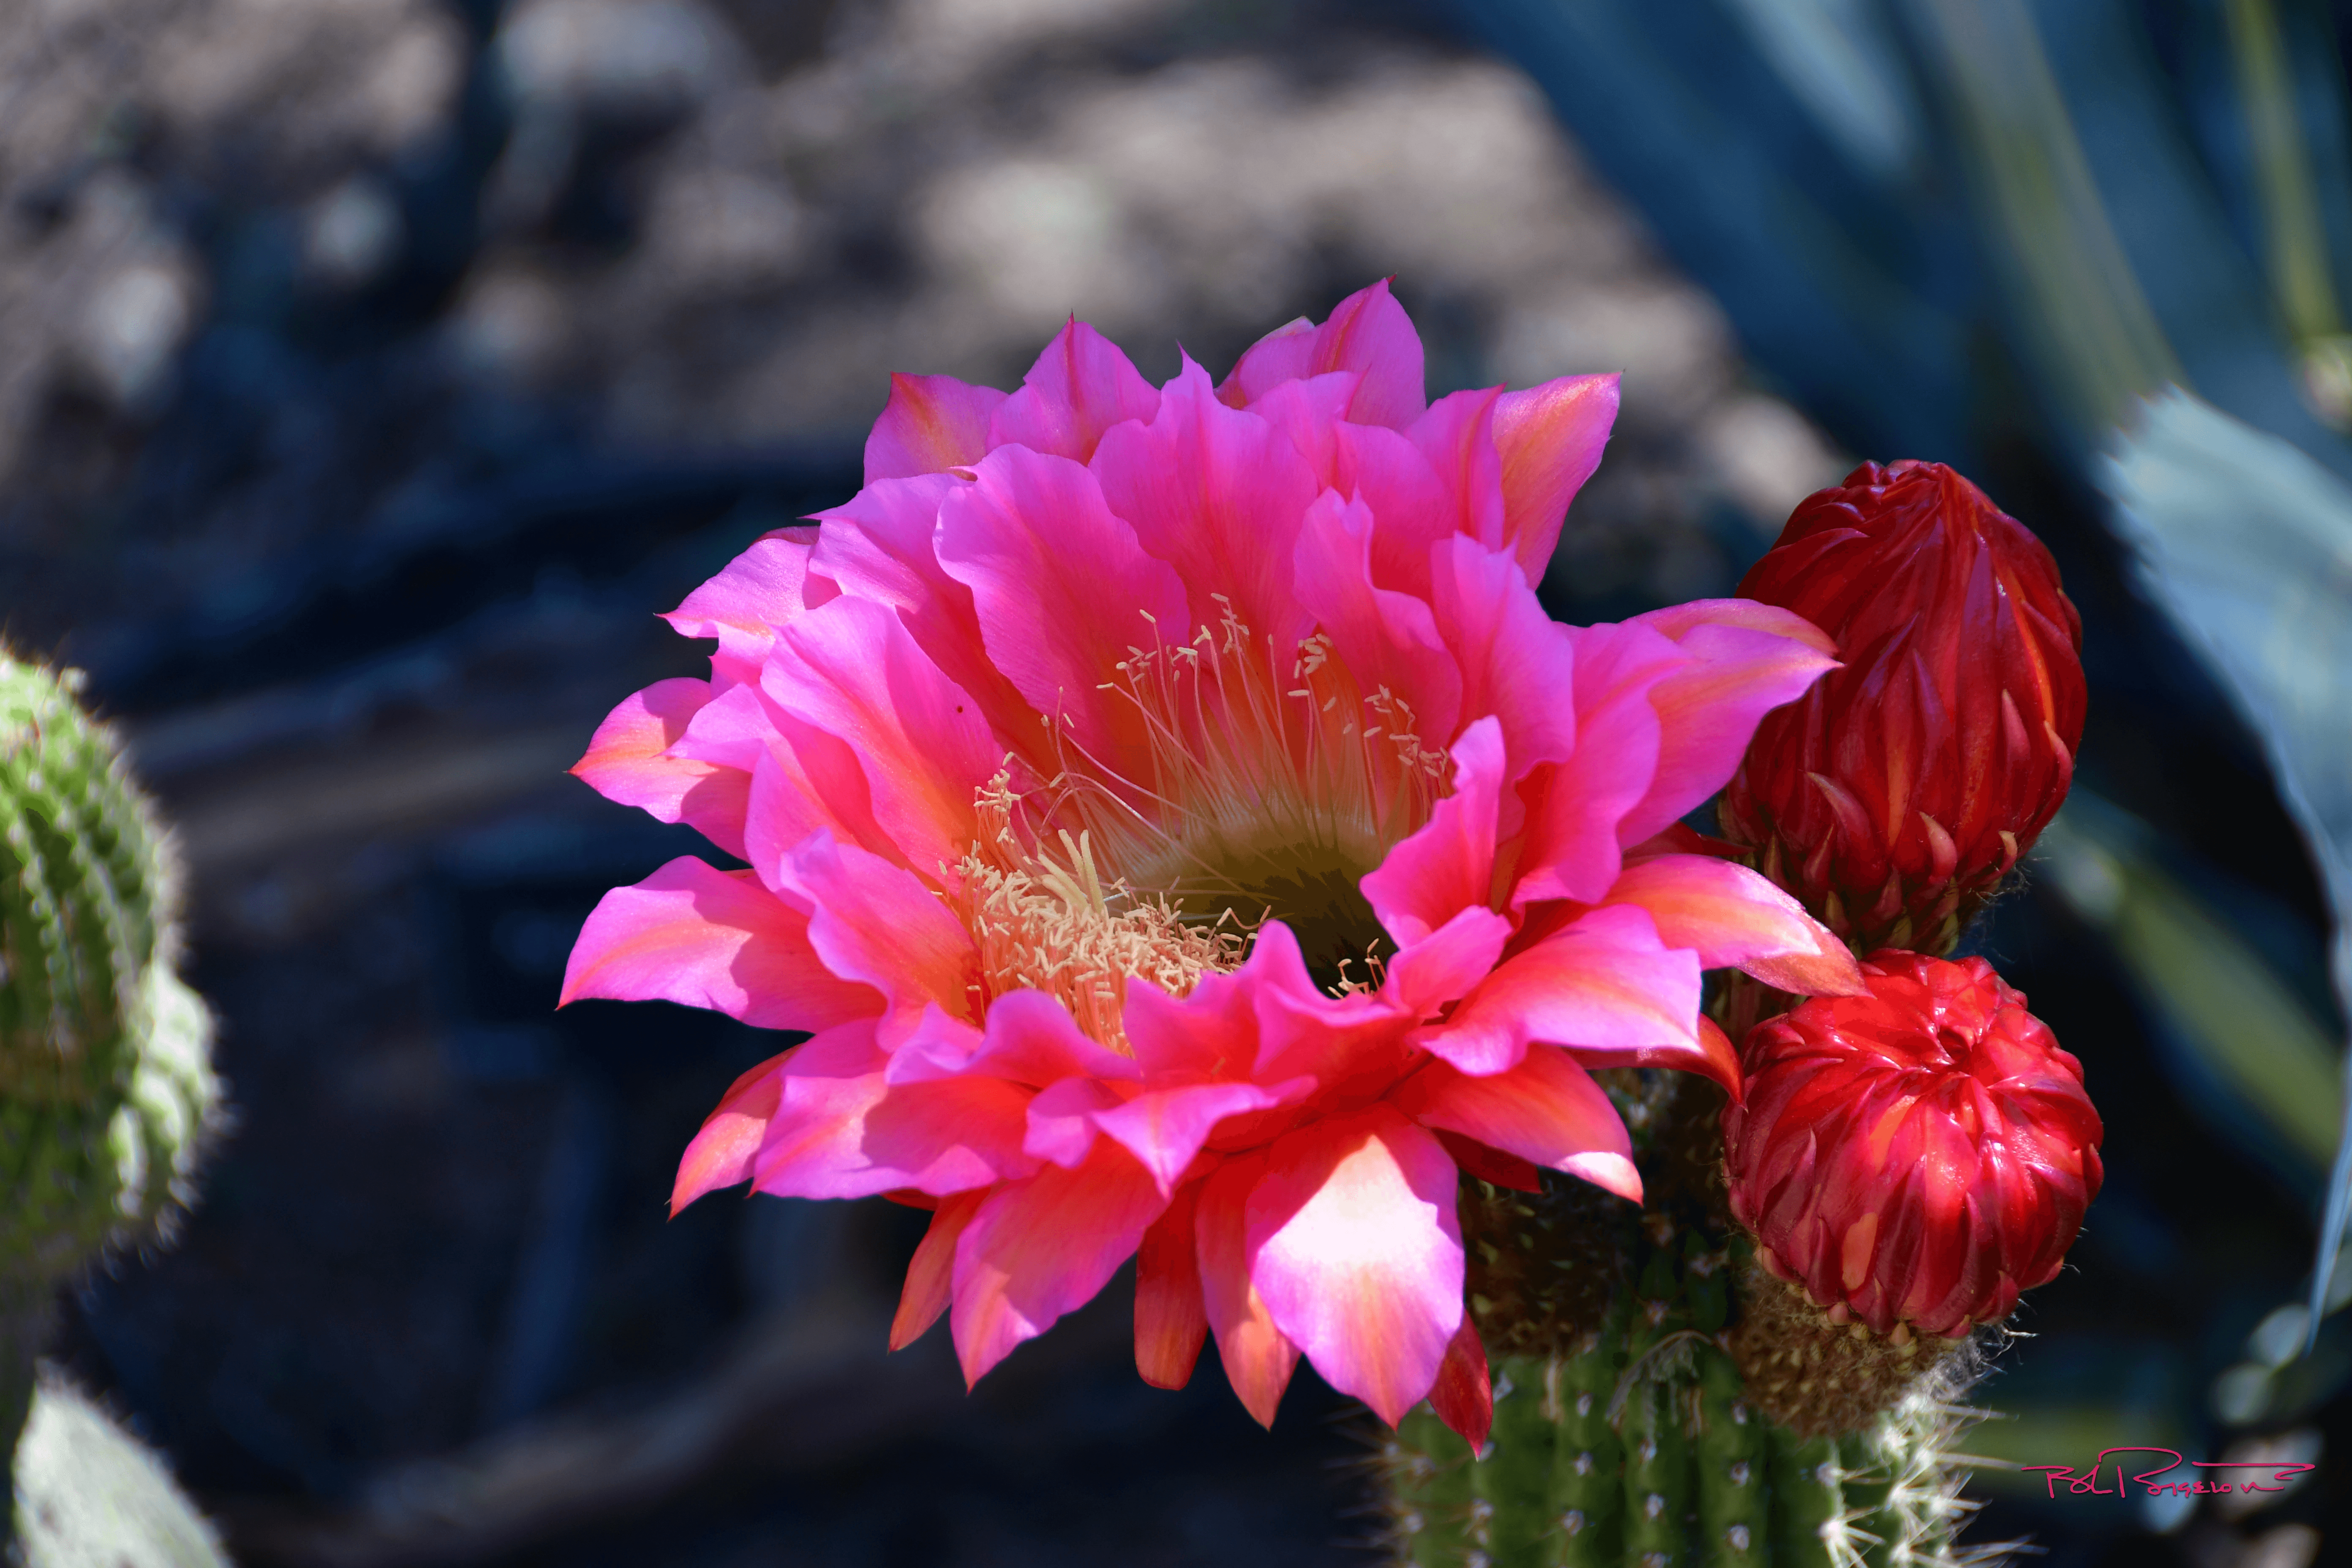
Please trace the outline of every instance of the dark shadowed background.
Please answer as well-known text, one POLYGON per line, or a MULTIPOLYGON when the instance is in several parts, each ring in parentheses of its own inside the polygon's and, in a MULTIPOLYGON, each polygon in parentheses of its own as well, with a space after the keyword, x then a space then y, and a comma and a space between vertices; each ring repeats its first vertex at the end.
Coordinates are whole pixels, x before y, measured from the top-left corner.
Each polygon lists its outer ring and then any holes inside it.
POLYGON ((1586 622, 1731 589, 1795 500, 1862 457, 1952 460, 2049 540, 2084 616, 2093 699, 2078 805, 2037 878, 1977 939, 2081 1059, 2107 1125, 2108 1180, 2067 1275, 2032 1297, 1981 1399, 1988 1457, 2084 1466, 2104 1446, 2324 1456, 2317 1480, 2250 1517, 2042 1495, 2039 1477, 1980 1472, 1979 1541, 2032 1533, 2056 1563, 2299 1568, 2346 1550, 2352 1339, 2331 1319, 2312 1358, 2291 1359, 2340 1094, 2324 894, 2251 733, 2129 576, 2090 480, 2100 434, 2142 361, 2340 468, 2342 328, 2279 279, 2241 13, 2272 18, 2310 149, 2305 198, 2326 276, 2352 253, 2340 53, 2327 6, 2238 0, 1987 4, 1988 45, 1949 0, 14 0, 0 7, 0 627, 20 652, 79 666, 174 819, 193 873, 193 980, 215 1005, 238 1119, 174 1247, 121 1264, 74 1300, 59 1357, 159 1447, 250 1565, 1253 1565, 1362 1563, 1362 1415, 1302 1372, 1271 1435, 1247 1420, 1213 1363, 1180 1394, 1145 1388, 1130 1366, 1123 1281, 965 1395, 943 1333, 885 1358, 885 1325, 921 1217, 900 1208, 719 1195, 666 1218, 676 1156, 723 1088, 781 1038, 667 1005, 551 1006, 572 936, 598 895, 700 842, 602 801, 562 773, 617 700, 704 657, 654 619, 761 531, 846 498, 894 369, 1010 384, 1074 310, 1164 379, 1181 347, 1219 374, 1258 332, 1390 273, 1430 345, 1431 391, 1622 369, 1625 412, 1543 587, 1556 615, 1586 622), (2065 320, 1998 163, 1973 156, 1989 103, 2041 68, 2075 164, 2116 264, 2073 280, 2098 308, 2065 320))

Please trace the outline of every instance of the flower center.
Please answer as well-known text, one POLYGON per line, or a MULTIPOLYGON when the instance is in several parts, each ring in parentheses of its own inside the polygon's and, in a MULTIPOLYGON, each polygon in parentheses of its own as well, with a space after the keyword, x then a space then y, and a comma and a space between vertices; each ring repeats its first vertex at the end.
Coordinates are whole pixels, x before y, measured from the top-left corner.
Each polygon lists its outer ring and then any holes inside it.
POLYGON ((1199 627, 1189 644, 1136 651, 1119 667, 1124 694, 1141 714, 1152 743, 1148 795, 1154 806, 1130 832, 1124 858, 1139 885, 1162 889, 1190 914, 1213 920, 1229 912, 1252 925, 1279 919, 1295 932, 1317 984, 1336 992, 1375 979, 1385 937, 1359 884, 1397 842, 1424 823, 1445 784, 1445 752, 1422 741, 1411 706, 1384 687, 1365 691, 1320 632, 1300 640, 1286 657, 1271 637, 1257 638, 1227 604, 1219 628, 1199 627))
MULTIPOLYGON (((1191 922, 1165 900, 1139 896, 1122 881, 1103 882, 1087 834, 1073 837, 1061 831, 1062 859, 1045 852, 1024 856, 1012 868, 990 862, 980 845, 959 866, 966 922, 981 952, 983 1005, 1013 989, 1034 988, 1056 997, 1090 1037, 1124 1054, 1133 1055, 1122 1026, 1126 980, 1140 976, 1177 997, 1187 995, 1204 973, 1236 969, 1246 952, 1248 932, 1226 912, 1209 923, 1191 922)), ((992 846, 1001 853, 1012 845, 1007 832, 992 846)))
POLYGON ((1226 607, 1219 628, 1200 627, 1188 643, 1131 649, 1112 689, 1133 705, 1146 739, 1144 777, 1124 777, 1056 732, 1062 773, 1034 797, 1016 798, 1003 777, 979 802, 987 846, 964 869, 977 919, 1006 932, 1004 952, 1039 954, 1000 970, 1006 984, 1034 984, 1061 995, 1093 1037, 1123 1050, 1116 1007, 1127 976, 1137 973, 1181 996, 1208 971, 1237 968, 1259 923, 1279 919, 1297 935, 1315 983, 1334 993, 1377 983, 1386 938, 1359 884, 1396 843, 1423 824, 1446 784, 1446 752, 1421 739, 1411 706, 1384 687, 1364 691, 1320 633, 1302 639, 1286 658, 1226 607), (1061 858, 1023 850, 1063 820, 1061 858), (1049 984, 1026 976, 1047 972, 1060 977, 1049 984))

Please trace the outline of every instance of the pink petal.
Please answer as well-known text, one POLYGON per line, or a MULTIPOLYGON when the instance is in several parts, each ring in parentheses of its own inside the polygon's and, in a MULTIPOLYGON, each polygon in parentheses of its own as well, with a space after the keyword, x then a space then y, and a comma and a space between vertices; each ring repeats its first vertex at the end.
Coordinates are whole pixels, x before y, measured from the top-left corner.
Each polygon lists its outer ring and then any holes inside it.
POLYGON ((1295 934, 1280 921, 1264 923, 1238 977, 1244 987, 1256 1023, 1257 1055, 1249 1075, 1260 1084, 1278 1086, 1301 1077, 1316 1079, 1327 1093, 1378 1092, 1402 1075, 1411 1052, 1406 1038, 1415 1020, 1382 994, 1360 993, 1338 998, 1325 994, 1307 973, 1295 934))
POLYGON ((753 687, 739 687, 704 711, 709 714, 740 694, 765 708, 764 721, 772 727, 754 762, 743 836, 743 855, 771 890, 782 891, 782 868, 785 856, 819 832, 898 865, 906 865, 906 856, 875 821, 864 770, 846 742, 775 708, 753 687))
POLYGON ((1490 551, 1505 551, 1505 501, 1501 483, 1501 465, 1493 432, 1499 388, 1454 393, 1437 401, 1408 432, 1409 437, 1428 459, 1450 495, 1452 531, 1469 536, 1490 551))
POLYGON ((1416 1021, 1431 1016, 1444 1004, 1465 995, 1489 973, 1515 931, 1512 921, 1481 907, 1463 910, 1435 931, 1415 942, 1404 945, 1389 963, 1382 993, 1416 1021))
MULTIPOLYGON (((755 683, 731 686, 695 713, 679 741, 671 748, 671 756, 748 773, 750 786, 743 816, 734 826, 733 847, 751 862, 772 890, 777 889, 776 871, 781 856, 820 829, 900 865, 907 857, 876 822, 864 769, 847 743, 778 707, 755 683)), ((694 823, 726 847, 723 824, 694 823)))
POLYGON ((1180 1389, 1189 1383, 1208 1329, 1197 1256, 1194 1216, 1200 1188, 1197 1183, 1177 1194, 1167 1211, 1148 1229, 1138 1249, 1135 1318, 1136 1360, 1144 1382, 1164 1389, 1180 1389))
MULTIPOLYGON (((1280 922, 1267 922, 1242 972, 1207 975, 1187 998, 1176 999, 1146 981, 1129 981, 1124 1022, 1138 1061, 1123 1064, 1130 1079, 1140 1067, 1146 1092, 1097 1117, 1095 1122, 1172 1180, 1182 1173, 1195 1141, 1233 1121, 1287 1117, 1286 1108, 1315 1089, 1318 1071, 1347 1092, 1375 1096, 1405 1069, 1412 1052, 1403 1040, 1413 1021, 1374 995, 1333 998, 1321 993, 1308 977, 1295 938, 1280 922)), ((890 1068, 893 1080, 985 1068, 987 1061, 969 1050, 944 1053, 920 1036, 898 1048, 890 1068)), ((991 1005, 992 1025, 996 1013, 1024 994, 1016 992, 991 1005)), ((1087 1069, 1108 1082, 1112 1078, 1098 1066, 1087 1069)))
MULTIPOLYGON (((908 1127, 906 1135, 877 1141, 873 1122, 890 1090, 881 1071, 887 1058, 876 1041, 875 1020, 864 1019, 819 1033, 785 1057, 780 1085, 781 1103, 765 1131, 751 1171, 755 1190, 784 1197, 847 1198, 912 1189, 937 1195, 990 1185, 1003 1173, 1025 1173, 1034 1166, 1003 1138, 1004 1108, 996 1108, 994 1148, 982 1152, 971 1147, 992 1130, 950 1119, 944 1128, 908 1127)), ((908 1107, 897 1108, 902 1122, 908 1107)), ((1011 1111, 1017 1130, 1018 1108, 1011 1111)))
POLYGON ((1413 1021, 1377 996, 1332 997, 1320 991, 1308 974, 1295 935, 1279 921, 1264 924, 1241 971, 1203 976, 1190 995, 1180 1000, 1139 979, 1129 982, 1124 1023, 1144 1074, 1146 1095, 1103 1120, 1104 1130, 1123 1138, 1132 1133, 1138 1156, 1173 1175, 1197 1127, 1204 1137, 1225 1119, 1278 1112, 1318 1087, 1368 1085, 1374 1095, 1403 1070, 1409 1052, 1403 1037, 1413 1021), (1208 1092, 1239 1078, 1254 1085, 1258 1103, 1208 1092), (1145 1123, 1157 1116, 1157 1153, 1145 1153, 1145 1123), (1179 1097, 1145 1105, 1156 1093, 1179 1097))
POLYGON ((1823 671, 1836 667, 1833 646, 1823 633, 1793 613, 1742 599, 1696 601, 1635 617, 1635 621, 1668 636, 1697 662, 1656 685, 1651 695, 1662 721, 1662 752, 1650 791, 1620 825, 1620 842, 1627 846, 1648 838, 1708 799, 1730 779, 1764 713, 1802 695, 1823 671))
POLYGON ((1244 354, 1228 381, 1244 405, 1263 395, 1280 382, 1345 370, 1361 371, 1365 376, 1349 413, 1351 420, 1408 429, 1425 409, 1423 352, 1417 333, 1383 279, 1339 302, 1325 323, 1308 331, 1297 322, 1269 334, 1244 354))
POLYGON ((1808 915, 1793 897, 1745 866, 1703 855, 1668 855, 1629 866, 1609 892, 1607 903, 1636 905, 1647 910, 1667 946, 1696 950, 1702 968, 1738 967, 1779 990, 1802 994, 1862 994, 1864 989, 1857 963, 1845 944, 1808 915))
MULTIPOLYGON (((1053 1085, 1026 1101, 1026 1133, 1021 1146, 1025 1153, 1066 1168, 1075 1168, 1083 1163, 1096 1141, 1097 1115, 1123 1104, 1122 1097, 1102 1082, 1086 1078, 1070 1078, 1053 1085)), ((1162 1184, 1163 1194, 1170 1184, 1162 1184)))
POLYGON ((991 732, 967 692, 953 685, 920 650, 897 616, 878 605, 845 595, 804 617, 784 633, 762 676, 761 689, 781 709, 843 742, 854 751, 865 774, 874 818, 908 866, 936 879, 968 853, 977 830, 973 801, 1003 764, 1006 749, 991 732))
POLYGON ((1096 1042, 1080 1030, 1060 1002, 1043 992, 1020 988, 995 998, 987 1007, 983 1032, 966 1030, 952 1036, 931 1030, 908 1041, 893 1057, 889 1076, 895 1084, 976 1072, 1039 1089, 1076 1076, 1134 1084, 1139 1077, 1136 1062, 1096 1042))
POLYGON ((607 891, 589 917, 571 953, 559 1005, 591 997, 632 1001, 659 999, 719 1011, 756 1027, 816 1030, 877 1012, 876 994, 821 963, 806 917, 763 889, 749 872, 721 872, 696 858, 681 856, 636 885, 607 891))
POLYGON ((777 875, 787 895, 809 906, 808 942, 833 973, 865 982, 887 997, 888 1008, 882 1025, 883 1045, 892 1048, 910 1033, 926 1005, 935 1004, 950 1017, 969 1018, 976 1012, 979 984, 978 954, 962 925, 912 873, 865 851, 817 834, 782 858, 777 875))
POLYGON ((1258 1030, 1255 1002, 1255 978, 1244 979, 1256 963, 1255 949, 1241 973, 1204 974, 1189 995, 1180 999, 1148 981, 1132 977, 1127 982, 1122 1023, 1146 1085, 1196 1081, 1220 1076, 1246 1076, 1258 1053, 1258 1030))
POLYGON ((856 1149, 866 1167, 905 1173, 904 1185, 932 1193, 948 1193, 1028 1175, 1039 1168, 1041 1156, 1025 1146, 1034 1094, 1024 1087, 979 1076, 906 1084, 890 1083, 885 1069, 883 1091, 864 1111, 856 1149))
POLYGON ((1037 728, 1035 713, 988 658, 971 591, 946 573, 934 552, 934 537, 943 498, 970 485, 970 479, 944 474, 871 484, 844 506, 824 513, 811 569, 839 584, 842 593, 894 608, 919 647, 955 685, 971 694, 993 729, 1018 743, 1037 728))
POLYGON ((948 498, 940 512, 938 553, 948 573, 971 588, 988 654, 1037 712, 1060 718, 1069 736, 1105 772, 1148 784, 1151 773, 1150 731, 1130 698, 1103 686, 1119 681, 1130 649, 1189 641, 1184 588, 1172 567, 1143 552, 1133 528, 1108 511, 1095 476, 1071 460, 1001 447, 978 467, 979 482, 948 498))
POLYGON ((1150 421, 1160 405, 1160 394, 1145 380, 1119 349, 1092 327, 1073 318, 1050 343, 1024 379, 1024 386, 997 409, 990 426, 989 447, 1014 445, 1084 463, 1091 459, 1104 433, 1129 420, 1150 421))
POLYGON ((1200 1187, 1195 1220, 1196 1251, 1205 1315, 1216 1339, 1227 1379, 1251 1415, 1270 1428, 1300 1353, 1277 1328, 1251 1276, 1246 1215, 1248 1199, 1266 1169, 1264 1153, 1227 1160, 1200 1187))
POLYGON ((1441 1128, 1430 1129, 1464 1173, 1492 1184, 1534 1194, 1542 1190, 1541 1170, 1530 1162, 1441 1128))
POLYGON ((1564 377, 1522 392, 1504 393, 1494 410, 1493 438, 1500 458, 1507 543, 1530 584, 1538 584, 1554 552, 1569 503, 1597 467, 1619 407, 1619 376, 1611 374, 1564 377))
POLYGON ((1784 608, 1738 597, 1727 599, 1696 600, 1668 605, 1634 618, 1680 644, 1695 631, 1708 627, 1743 629, 1795 640, 1833 659, 1839 652, 1834 638, 1806 618, 1784 608))
POLYGON ((1426 458, 1403 434, 1380 426, 1344 423, 1332 431, 1336 459, 1328 487, 1370 505, 1377 520, 1369 551, 1376 585, 1426 600, 1432 596, 1432 548, 1455 536, 1460 504, 1426 458))
POLYGON ((1138 1247, 1148 1227, 1168 1206, 1148 1174, 1118 1144, 1101 1140, 1076 1171, 1047 1164, 1034 1175, 1003 1186, 988 1198, 957 1245, 951 1329, 968 1383, 974 1383, 1017 1346, 1093 1297, 1138 1247))
POLYGON ((1616 881, 1622 863, 1620 824, 1649 794, 1662 742, 1663 724, 1649 695, 1662 681, 1690 665, 1692 658, 1649 626, 1628 623, 1566 628, 1574 651, 1573 702, 1578 722, 1577 749, 1567 761, 1540 773, 1521 788, 1528 803, 1516 883, 1510 900, 1513 908, 1558 900, 1596 903, 1616 881))
POLYGON ((940 571, 929 550, 943 498, 968 486, 971 480, 945 472, 929 472, 904 478, 872 480, 841 506, 813 514, 818 527, 809 569, 836 584, 842 592, 925 616, 943 595, 953 595, 957 586, 940 571))
POLYGON ((1419 942, 1465 909, 1486 909, 1491 903, 1495 868, 1496 809, 1506 764, 1502 727, 1494 717, 1477 719, 1463 731, 1453 745, 1454 792, 1437 804, 1428 822, 1389 851, 1380 866, 1361 879, 1361 889, 1387 932, 1402 947, 1419 942))
POLYGON ((905 1348, 929 1330, 950 1305, 955 1249, 961 1236, 992 1189, 977 1188, 948 1197, 934 1210, 932 1220, 908 1268, 900 1302, 892 1324, 887 1348, 894 1352, 905 1348))
POLYGON ((1122 1144, 1150 1172, 1163 1194, 1172 1194, 1203 1145, 1221 1122, 1232 1117, 1301 1101, 1316 1087, 1313 1079, 1302 1079, 1270 1089, 1242 1082, 1215 1082, 1150 1090, 1093 1116, 1101 1131, 1122 1144))
POLYGON ((1490 1371, 1485 1349, 1475 1325, 1466 1316, 1452 1340, 1428 1396, 1434 1414, 1466 1442, 1473 1455, 1482 1456, 1492 1426, 1493 1401, 1490 1371))
POLYGON ((776 736, 775 709, 761 698, 755 679, 752 683, 738 683, 720 689, 690 714, 669 751, 674 759, 700 763, 750 774, 776 736))
POLYGON ((1620 1067, 1667 1068, 1701 1074, 1722 1086, 1736 1102, 1743 1097, 1743 1076, 1738 1052, 1721 1028, 1703 1014, 1698 1016, 1696 1040, 1692 1043, 1640 1047, 1576 1048, 1573 1055, 1589 1069, 1620 1067))
POLYGON ((1124 1023, 1148 1091, 1246 1079, 1266 1092, 1274 1110, 1294 1100, 1300 1079, 1315 1079, 1326 1089, 1362 1087, 1370 1099, 1400 1077, 1412 1052, 1403 1040, 1415 1020, 1374 994, 1328 996, 1314 984, 1290 928, 1275 919, 1263 924, 1241 970, 1226 975, 1203 975, 1190 995, 1179 1000, 1144 980, 1129 980, 1124 1023))
POLYGON ((1319 490, 1312 471, 1287 437, 1263 417, 1221 405, 1204 371, 1189 360, 1162 393, 1156 419, 1107 432, 1090 464, 1109 510, 1132 525, 1142 550, 1172 565, 1189 589, 1189 626, 1219 628, 1228 605, 1251 631, 1254 647, 1271 640, 1286 670, 1297 641, 1308 629, 1292 591, 1292 559, 1302 514, 1319 490))
POLYGON ((670 1207, 672 1215, 710 1191, 750 1180, 754 1158, 780 1106, 785 1056, 781 1054, 740 1075, 686 1149, 676 1180, 670 1207))
POLYGON ((1426 1127, 1449 1131, 1541 1166, 1579 1175, 1637 1204, 1642 1201, 1642 1182, 1633 1164, 1629 1135, 1612 1103, 1582 1067, 1558 1047, 1532 1047, 1517 1066, 1499 1074, 1469 1077, 1442 1061, 1431 1064, 1399 1090, 1392 1101, 1402 1112, 1426 1127))
MULTIPOLYGON (((1307 464, 1319 487, 1333 488, 1339 484, 1342 458, 1339 447, 1339 427, 1363 379, 1361 372, 1345 371, 1277 383, 1262 396, 1245 405, 1247 411, 1264 419, 1286 437, 1307 464)), ((1222 393, 1219 401, 1234 405, 1222 393)))
POLYGON ((1464 1258, 1455 1214, 1457 1170, 1434 1138, 1389 1107, 1377 1106, 1356 1115, 1317 1122, 1279 1139, 1269 1150, 1267 1173, 1245 1205, 1251 1277, 1275 1322, 1335 1389, 1359 1396, 1391 1426, 1428 1393, 1464 1316, 1464 1258))
POLYGON ((664 616, 682 637, 717 638, 720 647, 713 660, 714 674, 719 686, 753 681, 777 631, 835 595, 836 588, 810 571, 811 548, 803 529, 775 531, 755 542, 723 570, 692 592, 676 610, 664 616))
POLYGON ((1504 1071, 1520 1062, 1529 1041, 1597 1049, 1668 1047, 1696 1055, 1700 974, 1696 953, 1664 946, 1644 911, 1630 908, 1594 909, 1502 963, 1442 1025, 1430 1026, 1416 1037, 1428 1050, 1468 1074, 1483 1076, 1504 1071))
POLYGON ((688 821, 727 852, 741 855, 750 773, 704 761, 665 755, 714 694, 709 682, 683 678, 658 682, 624 700, 599 726, 584 755, 570 771, 614 803, 641 808, 664 822, 688 821))
POLYGON ((684 733, 688 721, 715 695, 709 682, 690 677, 659 681, 623 700, 601 723, 584 755, 570 771, 615 803, 655 810, 666 803, 671 809, 661 820, 676 822, 676 801, 690 785, 713 771, 709 764, 665 763, 661 755, 684 733))
POLYGON ((1576 710, 1560 698, 1574 689, 1575 647, 1566 628, 1549 619, 1511 558, 1458 534, 1432 549, 1433 606, 1439 629, 1454 653, 1464 681, 1462 711, 1470 721, 1491 713, 1501 721, 1507 757, 1503 781, 1515 782, 1539 763, 1565 761, 1577 750, 1576 710))
MULTIPOLYGON (((1343 500, 1337 490, 1326 490, 1307 509, 1293 557, 1295 593, 1364 699, 1387 689, 1411 708, 1413 731, 1433 750, 1456 733, 1462 680, 1425 600, 1374 586, 1371 558, 1375 513, 1361 500, 1343 500)), ((1394 721, 1364 718, 1363 723, 1394 721)))
MULTIPOLYGON (((1269 331, 1248 349, 1219 388, 1220 400, 1237 409, 1261 401, 1286 384, 1316 378, 1318 374, 1311 367, 1318 331, 1316 323, 1302 316, 1269 331)), ((1360 384, 1363 373, 1349 372, 1360 384)))
POLYGON ((931 474, 977 462, 985 453, 991 416, 1006 399, 1006 394, 991 387, 971 385, 950 376, 893 374, 889 401, 869 435, 865 447, 865 482, 931 474))

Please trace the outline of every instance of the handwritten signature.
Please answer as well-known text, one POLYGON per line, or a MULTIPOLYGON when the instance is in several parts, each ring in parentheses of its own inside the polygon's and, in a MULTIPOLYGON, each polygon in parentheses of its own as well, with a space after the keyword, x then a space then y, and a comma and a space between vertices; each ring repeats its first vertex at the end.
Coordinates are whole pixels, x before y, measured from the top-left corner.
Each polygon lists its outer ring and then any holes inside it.
POLYGON ((2315 1468, 2315 1463, 2275 1460, 2187 1461, 2181 1453, 2163 1447, 2116 1447, 2101 1450, 2091 1466, 2079 1471, 2071 1466, 2031 1465, 2020 1467, 2022 1471, 2044 1474, 2048 1498, 2054 1500, 2063 1486, 2066 1495, 2131 1497, 2130 1487, 2140 1486, 2149 1497, 2285 1491, 2296 1475, 2315 1468), (2116 1455, 2163 1455, 2166 1464, 2127 1475, 2129 1465, 2116 1455), (2253 1475, 2207 1476, 2204 1471, 2255 1471, 2253 1475), (2186 1463, 2192 1473, 2167 1480, 2186 1463), (2101 1484, 2112 1462, 2113 1486, 2101 1484))

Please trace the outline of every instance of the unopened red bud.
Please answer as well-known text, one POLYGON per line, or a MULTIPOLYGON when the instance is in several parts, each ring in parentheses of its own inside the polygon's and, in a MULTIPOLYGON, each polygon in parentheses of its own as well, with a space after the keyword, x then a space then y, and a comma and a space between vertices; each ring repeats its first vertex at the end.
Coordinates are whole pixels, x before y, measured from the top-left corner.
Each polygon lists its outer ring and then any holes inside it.
POLYGON ((2054 1277, 2102 1181, 2100 1121, 2083 1087, 2081 1067, 1983 959, 1953 962, 1889 949, 1863 963, 1866 995, 1811 998, 1753 1030, 1743 1047, 1746 1100, 1724 1112, 1730 1206, 1759 1240, 1760 1262, 1806 1292, 1836 1322, 1856 1321, 1901 1343, 1911 1334, 1952 1337, 2008 1316, 2020 1292, 2054 1277))
POLYGON ((2054 562, 2035 536, 1948 466, 1908 461, 1864 466, 1799 505, 1776 544, 1742 580, 1740 595, 1801 614, 1836 639, 1843 667, 1824 676, 1803 699, 1766 717, 1722 803, 1721 826, 1727 837, 1754 848, 1759 866, 1863 952, 1883 945, 1943 952, 2054 816, 2070 784, 2085 710, 2079 616, 2063 593, 2054 562))

